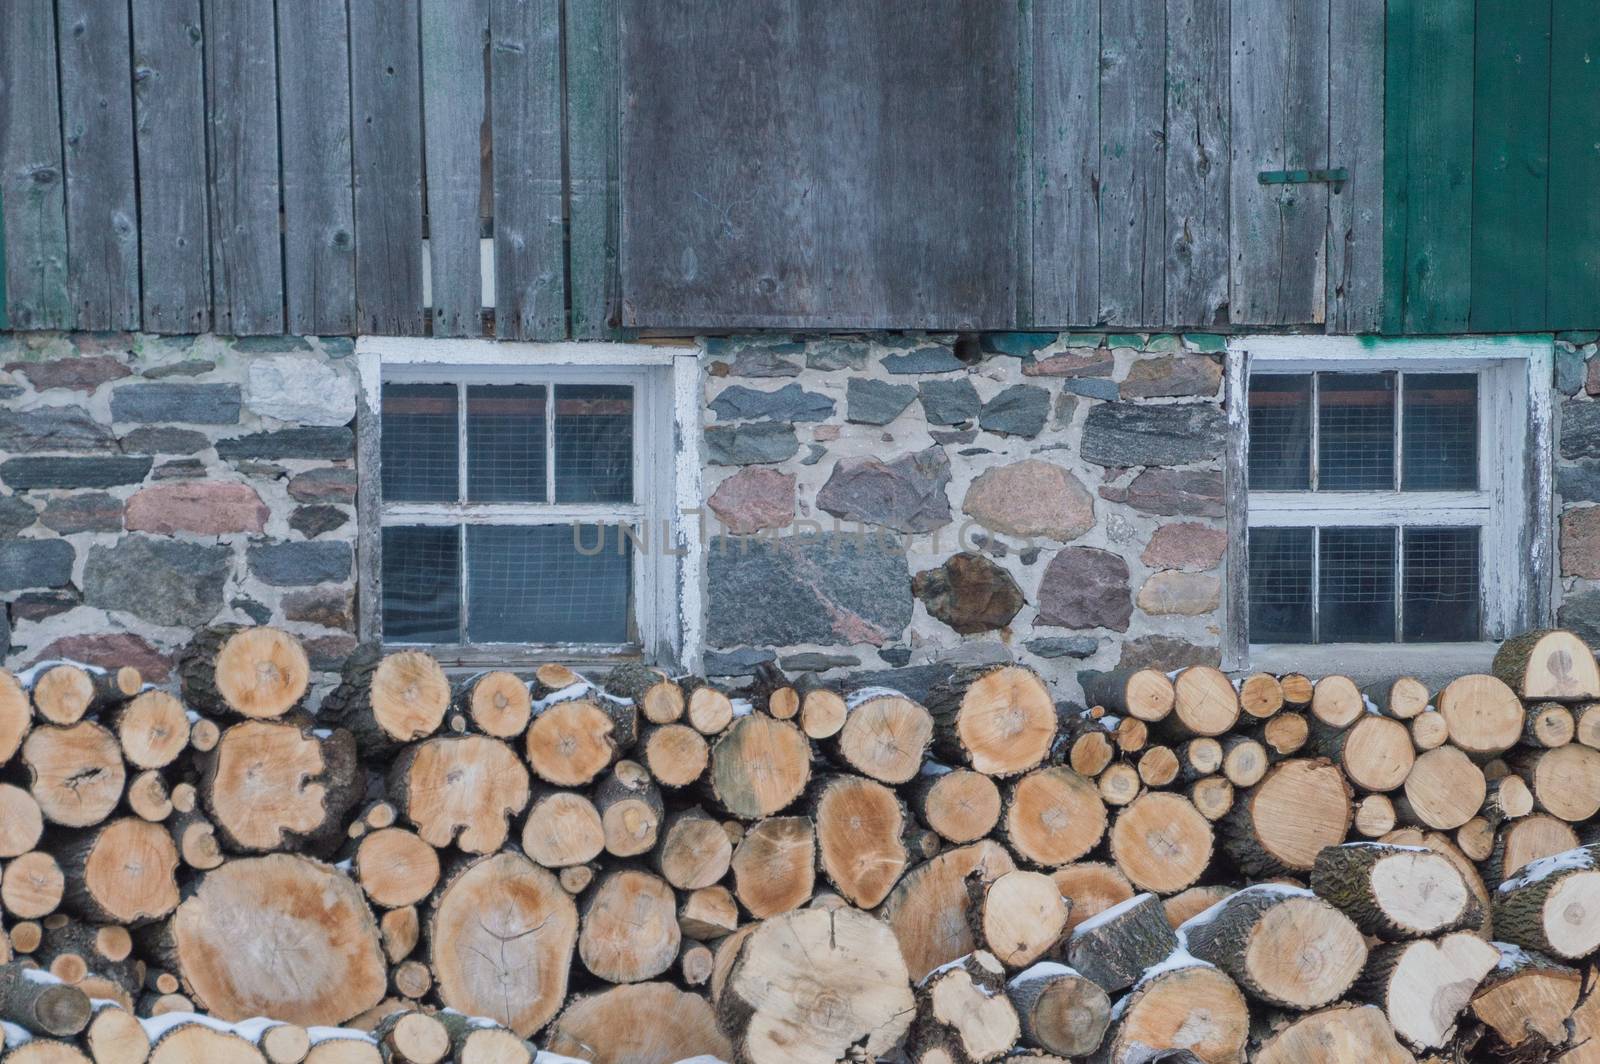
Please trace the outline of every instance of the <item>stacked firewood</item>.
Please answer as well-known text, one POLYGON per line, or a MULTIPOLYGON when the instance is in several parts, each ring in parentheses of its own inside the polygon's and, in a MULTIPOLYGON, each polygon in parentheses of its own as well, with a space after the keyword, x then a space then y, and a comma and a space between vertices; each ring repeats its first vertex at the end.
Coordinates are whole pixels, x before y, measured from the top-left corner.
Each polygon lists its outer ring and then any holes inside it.
POLYGON ((628 663, 589 679, 562 665, 452 677, 426 652, 359 649, 319 700, 299 641, 278 629, 223 626, 200 631, 182 655, 173 691, 146 685, 138 673, 52 661, 0 680, 0 1020, 6 1020, 4 1062, 525 1064, 548 1060, 818 1062, 906 1059, 921 1064, 1014 1060, 1356 1062, 1492 1059, 1600 1063, 1600 974, 1600 831, 1600 667, 1569 632, 1534 632, 1505 643, 1490 675, 1463 676, 1436 693, 1407 677, 1364 692, 1347 678, 1253 675, 1236 682, 1206 666, 1086 678, 1092 709, 1056 705, 1039 676, 1017 665, 960 669, 919 702, 888 688, 843 689, 767 666, 741 691, 628 663))

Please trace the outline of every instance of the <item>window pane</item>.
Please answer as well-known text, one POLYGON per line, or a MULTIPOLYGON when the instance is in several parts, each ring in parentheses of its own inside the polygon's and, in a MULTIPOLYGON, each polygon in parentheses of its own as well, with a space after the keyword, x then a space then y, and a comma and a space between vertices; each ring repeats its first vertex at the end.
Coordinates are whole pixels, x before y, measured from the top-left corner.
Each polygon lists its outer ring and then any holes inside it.
POLYGON ((468 570, 468 636, 471 643, 627 643, 630 639, 632 547, 618 548, 624 537, 617 526, 584 525, 577 528, 564 524, 529 527, 479 525, 467 528, 468 570))
POLYGON ((382 531, 382 614, 384 640, 403 643, 459 643, 459 548, 460 530, 457 526, 385 527, 382 531))
POLYGON ((391 384, 383 384, 381 410, 381 488, 384 501, 437 502, 458 500, 458 432, 457 387, 449 384, 391 384))
POLYGON ((1409 528, 1404 532, 1404 586, 1403 619, 1404 639, 1408 642, 1474 641, 1481 637, 1481 614, 1479 578, 1479 528, 1409 528))
POLYGON ((631 386, 557 385, 555 394, 556 502, 567 503, 631 502, 633 498, 633 390, 631 386))
POLYGON ((541 385, 518 385, 502 386, 472 385, 467 390, 468 500, 476 502, 546 501, 546 388, 541 385))
POLYGON ((1249 609, 1250 641, 1256 643, 1310 643, 1313 639, 1312 614, 1312 530, 1308 528, 1254 528, 1249 531, 1249 609))
POLYGON ((1478 439, 1478 377, 1473 374, 1408 374, 1404 376, 1403 431, 1403 489, 1408 490, 1470 490, 1477 489, 1478 439))
POLYGON ((1319 640, 1325 643, 1348 642, 1395 642, 1395 530, 1391 528, 1325 528, 1320 531, 1319 576, 1320 625, 1319 640))
POLYGON ((1319 373, 1318 490, 1329 491, 1391 490, 1394 486, 1394 374, 1363 374, 1319 373))
POLYGON ((1310 486, 1310 428, 1311 376, 1307 375, 1252 375, 1249 390, 1249 449, 1248 482, 1251 490, 1308 490, 1310 486))

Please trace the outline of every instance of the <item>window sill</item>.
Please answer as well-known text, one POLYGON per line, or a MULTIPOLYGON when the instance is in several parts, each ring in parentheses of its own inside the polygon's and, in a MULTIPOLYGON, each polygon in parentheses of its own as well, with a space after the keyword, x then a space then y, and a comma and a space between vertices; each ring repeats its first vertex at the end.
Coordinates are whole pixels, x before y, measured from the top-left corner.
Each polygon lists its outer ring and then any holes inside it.
POLYGON ((1251 644, 1246 672, 1301 673, 1314 679, 1331 674, 1346 675, 1359 684, 1388 680, 1403 676, 1414 676, 1435 691, 1459 675, 1489 672, 1498 643, 1485 641, 1468 643, 1360 644, 1251 644))

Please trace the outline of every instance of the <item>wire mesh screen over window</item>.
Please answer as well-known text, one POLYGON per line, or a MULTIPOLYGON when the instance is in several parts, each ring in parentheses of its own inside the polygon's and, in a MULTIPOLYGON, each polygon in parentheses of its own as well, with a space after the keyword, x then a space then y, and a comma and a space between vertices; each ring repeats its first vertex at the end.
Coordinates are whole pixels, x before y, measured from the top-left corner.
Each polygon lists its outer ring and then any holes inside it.
POLYGON ((1249 529, 1250 637, 1254 643, 1415 642, 1471 641, 1483 637, 1481 525, 1442 526, 1427 510, 1442 497, 1407 493, 1473 493, 1479 488, 1479 377, 1471 373, 1396 373, 1275 373, 1253 376, 1249 392, 1249 486, 1252 493, 1270 493, 1272 519, 1249 529), (1396 516, 1387 521, 1338 521, 1337 512, 1368 513, 1379 507, 1396 516), (1303 523, 1281 520, 1299 509, 1308 515, 1303 523))
POLYGON ((636 544, 623 529, 637 519, 634 485, 634 388, 630 385, 385 383, 381 406, 382 606, 384 638, 389 642, 470 645, 507 643, 621 646, 636 640, 633 594, 636 544))

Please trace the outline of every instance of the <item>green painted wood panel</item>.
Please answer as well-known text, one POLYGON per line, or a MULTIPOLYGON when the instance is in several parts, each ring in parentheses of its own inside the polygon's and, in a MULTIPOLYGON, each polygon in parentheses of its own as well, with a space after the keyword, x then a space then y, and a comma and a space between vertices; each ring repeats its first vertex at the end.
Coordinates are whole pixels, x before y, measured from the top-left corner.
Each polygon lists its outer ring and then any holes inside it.
POLYGON ((1550 147, 1550 0, 1477 0, 1473 124, 1470 329, 1479 333, 1542 329, 1546 322, 1546 220, 1550 147))
POLYGON ((1550 102, 1551 149, 1549 186, 1548 317, 1552 329, 1600 329, 1600 14, 1593 0, 1553 0, 1550 102))

